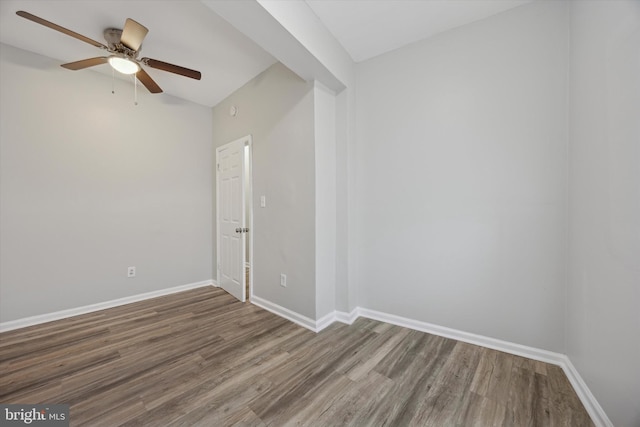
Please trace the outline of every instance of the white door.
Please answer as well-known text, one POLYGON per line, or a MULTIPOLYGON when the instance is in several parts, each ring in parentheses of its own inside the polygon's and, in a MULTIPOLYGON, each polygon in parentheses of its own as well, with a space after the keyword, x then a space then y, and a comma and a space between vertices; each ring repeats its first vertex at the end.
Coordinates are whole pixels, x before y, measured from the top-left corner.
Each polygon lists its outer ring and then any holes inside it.
POLYGON ((246 137, 220 147, 216 151, 216 180, 217 202, 217 277, 218 283, 221 287, 239 300, 244 302, 246 298, 245 285, 246 281, 245 270, 245 242, 244 235, 248 230, 245 224, 245 199, 244 195, 245 181, 244 145, 250 138, 246 137))

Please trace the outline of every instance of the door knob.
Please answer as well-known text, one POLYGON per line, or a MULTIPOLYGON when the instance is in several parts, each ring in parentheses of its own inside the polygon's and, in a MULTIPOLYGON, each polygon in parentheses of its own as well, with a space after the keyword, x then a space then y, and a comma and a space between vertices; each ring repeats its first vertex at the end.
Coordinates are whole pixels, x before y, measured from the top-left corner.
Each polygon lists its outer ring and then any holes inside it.
POLYGON ((235 231, 237 233, 242 233, 242 228, 236 228, 235 231))

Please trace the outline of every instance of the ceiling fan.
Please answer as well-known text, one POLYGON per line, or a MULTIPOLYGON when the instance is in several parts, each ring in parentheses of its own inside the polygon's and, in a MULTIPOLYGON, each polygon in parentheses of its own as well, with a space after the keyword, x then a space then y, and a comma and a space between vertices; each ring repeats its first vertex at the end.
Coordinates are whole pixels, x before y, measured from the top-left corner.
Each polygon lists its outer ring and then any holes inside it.
POLYGON ((134 74, 141 83, 152 93, 161 93, 162 89, 157 84, 141 66, 142 65, 199 80, 201 79, 201 72, 146 57, 138 59, 142 43, 149 29, 134 20, 127 18, 123 29, 108 28, 103 32, 107 45, 101 43, 46 20, 24 11, 16 11, 17 15, 34 22, 50 28, 107 51, 111 55, 91 58, 60 65, 66 69, 77 70, 108 63, 116 70, 124 74, 134 74))

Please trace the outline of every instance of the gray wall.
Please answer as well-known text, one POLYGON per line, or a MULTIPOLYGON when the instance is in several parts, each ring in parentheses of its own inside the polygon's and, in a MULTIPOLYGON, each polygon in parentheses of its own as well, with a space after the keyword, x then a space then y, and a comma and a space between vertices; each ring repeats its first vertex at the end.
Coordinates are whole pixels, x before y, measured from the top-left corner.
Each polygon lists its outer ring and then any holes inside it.
POLYGON ((140 90, 139 106, 133 106, 133 86, 120 80, 116 81, 116 95, 111 94, 111 78, 90 70, 72 72, 60 68, 55 61, 2 44, 0 51, 0 233, 0 321, 8 321, 212 279, 211 207, 212 169, 211 124, 210 109, 163 95, 156 97, 140 90), (137 278, 126 278, 127 266, 137 266, 137 278))
POLYGON ((564 2, 535 2, 366 61, 357 65, 357 177, 359 306, 552 351, 564 352, 564 287, 566 276, 566 203, 567 149, 566 136, 567 10, 564 2))
POLYGON ((326 315, 335 311, 337 298, 336 288, 337 274, 336 261, 338 237, 337 232, 337 208, 336 179, 337 175, 336 112, 336 98, 333 92, 319 82, 315 82, 314 88, 315 172, 315 219, 316 237, 315 260, 316 278, 315 282, 316 292, 316 314, 315 319, 319 319, 326 315))
POLYGON ((616 426, 640 426, 640 285, 640 1, 572 2, 571 40, 570 201, 570 277, 567 295, 567 353, 590 389, 616 426))
POLYGON ((251 133, 253 140, 253 187, 254 225, 253 292, 257 296, 311 318, 315 319, 315 202, 314 113, 313 85, 302 80, 280 63, 274 65, 241 88, 213 109, 213 139, 215 148, 251 133), (280 287, 280 273, 287 273, 287 288, 280 287), (229 116, 229 109, 233 104, 240 109, 236 117, 229 116), (266 196, 266 208, 261 208, 259 202, 262 195, 266 196))
MULTIPOLYGON (((358 305, 355 296, 349 299, 349 292, 356 288, 355 280, 349 281, 350 256, 349 251, 349 241, 350 231, 348 222, 351 217, 349 210, 349 204, 354 202, 349 196, 350 185, 348 176, 354 176, 354 170, 349 171, 349 149, 353 150, 355 144, 348 144, 348 132, 353 130, 349 124, 356 122, 348 120, 348 107, 347 102, 348 96, 354 97, 355 87, 350 87, 335 96, 336 119, 335 123, 336 131, 336 264, 335 309, 344 312, 350 312, 358 305)), ((352 105, 351 110, 355 110, 352 105)))

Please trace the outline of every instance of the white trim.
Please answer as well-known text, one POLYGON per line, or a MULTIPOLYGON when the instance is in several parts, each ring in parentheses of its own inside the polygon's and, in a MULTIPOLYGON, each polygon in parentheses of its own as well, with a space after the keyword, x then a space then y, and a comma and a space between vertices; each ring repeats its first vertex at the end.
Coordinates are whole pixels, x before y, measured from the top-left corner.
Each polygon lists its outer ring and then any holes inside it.
POLYGON ((567 356, 563 355, 565 360, 561 366, 573 388, 589 414, 596 427, 613 427, 613 424, 608 417, 580 375, 575 367, 567 356))
MULTIPOLYGON (((249 229, 248 237, 249 251, 249 259, 245 263, 245 268, 249 266, 249 294, 245 296, 245 300, 249 300, 253 298, 254 276, 254 269, 252 266, 254 254, 254 225, 253 186, 253 155, 252 134, 247 135, 246 147, 248 147, 249 179, 249 183, 245 183, 245 189, 248 189, 248 196, 243 194, 243 196, 249 200, 249 205, 244 208, 249 210, 249 223, 247 226, 249 229)), ((246 282, 245 284, 245 290, 246 288, 246 282)))
POLYGON ((315 321, 315 332, 319 332, 329 326, 336 321, 336 312, 332 311, 321 318, 315 321))
POLYGON ((353 324, 355 320, 359 317, 360 317, 360 309, 361 308, 357 307, 349 313, 345 312, 336 311, 335 314, 335 320, 342 323, 349 325, 353 324))
POLYGON ((119 306, 175 293, 206 286, 217 286, 216 282, 212 280, 203 281, 164 289, 103 302, 45 314, 0 323, 0 332, 4 332, 57 320, 119 306))
POLYGON ((317 320, 312 319, 260 297, 252 295, 250 302, 264 309, 289 320, 316 333, 321 331, 335 322, 338 321, 342 323, 351 324, 357 319, 357 309, 349 313, 334 311, 329 313, 317 320))
POLYGON ((312 331, 317 332, 316 321, 279 305, 257 296, 253 295, 249 302, 275 314, 276 314, 293 322, 312 331))
POLYGON ((373 310, 367 309, 359 308, 359 312, 360 316, 432 334, 445 337, 472 344, 536 360, 561 366, 565 356, 562 354, 510 342, 462 331, 429 323, 406 318, 373 310))

